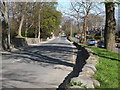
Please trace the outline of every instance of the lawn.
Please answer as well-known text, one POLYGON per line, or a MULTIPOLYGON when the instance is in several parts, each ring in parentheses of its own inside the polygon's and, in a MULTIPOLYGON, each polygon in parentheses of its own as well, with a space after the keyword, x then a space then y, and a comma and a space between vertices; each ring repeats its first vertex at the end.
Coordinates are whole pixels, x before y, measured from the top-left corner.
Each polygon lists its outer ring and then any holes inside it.
POLYGON ((109 51, 105 49, 93 47, 88 46, 81 44, 82 45, 87 48, 90 48, 95 54, 96 55, 99 57, 99 64, 96 65, 96 68, 97 70, 94 76, 96 80, 98 80, 100 82, 101 86, 96 88, 119 88, 119 84, 120 78, 119 79, 120 70, 117 69, 119 69, 120 61, 120 54, 109 51))

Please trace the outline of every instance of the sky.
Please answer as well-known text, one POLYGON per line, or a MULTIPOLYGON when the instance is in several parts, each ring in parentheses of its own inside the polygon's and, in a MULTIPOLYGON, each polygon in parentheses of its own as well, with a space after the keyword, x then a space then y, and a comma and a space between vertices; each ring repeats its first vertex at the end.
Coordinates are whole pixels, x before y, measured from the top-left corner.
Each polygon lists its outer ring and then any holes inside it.
MULTIPOLYGON (((72 2, 68 1, 64 1, 58 0, 58 5, 57 10, 63 12, 65 11, 66 12, 70 10, 70 3, 72 2)), ((105 10, 104 5, 102 5, 98 7, 102 8, 104 10, 105 10)), ((67 15, 63 13, 63 17, 65 15, 67 15)))
POLYGON ((70 2, 58 2, 58 5, 57 10, 62 12, 68 10, 69 10, 70 6, 70 2))
MULTIPOLYGON (((64 0, 64 1, 58 0, 58 6, 57 9, 58 11, 64 12, 64 11, 69 11, 70 8, 70 2, 71 0, 64 0)), ((115 18, 118 19, 118 7, 115 7, 115 18)), ((105 7, 104 4, 103 4, 100 6, 103 10, 105 10, 105 7)), ((119 7, 119 10, 120 10, 120 7, 119 7)), ((63 16, 66 14, 63 14, 63 16)), ((73 1, 75 1, 73 0, 73 1)), ((80 1, 80 0, 79 0, 80 1)), ((93 1, 94 1, 94 0, 93 1)), ((96 1, 96 0, 95 0, 96 1)))

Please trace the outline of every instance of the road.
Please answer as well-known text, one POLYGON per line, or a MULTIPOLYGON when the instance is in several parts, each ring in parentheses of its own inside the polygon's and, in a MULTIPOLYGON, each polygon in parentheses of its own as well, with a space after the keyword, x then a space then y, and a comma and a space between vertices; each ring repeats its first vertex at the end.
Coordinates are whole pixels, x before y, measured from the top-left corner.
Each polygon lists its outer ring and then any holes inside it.
POLYGON ((12 51, 12 53, 8 54, 3 54, 2 57, 2 74, 3 88, 56 88, 62 83, 65 78, 73 69, 74 64, 73 61, 75 53, 74 54, 75 47, 64 37, 58 37, 51 41, 37 45, 33 45, 25 47, 19 48, 19 50, 12 51))

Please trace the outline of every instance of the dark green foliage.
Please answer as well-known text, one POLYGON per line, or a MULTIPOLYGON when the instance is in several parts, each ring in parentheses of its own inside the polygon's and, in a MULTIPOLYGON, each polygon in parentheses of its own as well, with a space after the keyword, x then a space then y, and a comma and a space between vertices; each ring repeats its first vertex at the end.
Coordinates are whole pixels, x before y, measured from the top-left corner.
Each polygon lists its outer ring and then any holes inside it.
POLYGON ((104 38, 103 36, 96 36, 94 37, 96 40, 100 40, 104 38))
POLYGON ((70 86, 80 86, 84 83, 72 81, 70 84, 70 86))
POLYGON ((48 6, 45 5, 45 8, 44 6, 41 12, 41 20, 42 18, 41 22, 42 20, 41 24, 41 28, 42 32, 49 34, 52 32, 57 30, 58 29, 61 22, 61 16, 62 14, 60 12, 56 11, 55 7, 49 7, 52 5, 48 6), (50 9, 47 9, 48 8, 50 9), (51 12, 52 12, 52 13, 51 14, 51 12), (44 32, 44 30, 45 30, 45 31, 44 32))
MULTIPOLYGON (((59 30, 59 26, 61 22, 61 18, 62 16, 61 12, 57 11, 56 9, 57 3, 55 2, 27 2, 29 3, 23 2, 25 3, 21 2, 16 2, 15 4, 11 3, 11 5, 9 7, 11 14, 10 22, 11 34, 11 38, 12 38, 16 37, 18 33, 18 29, 20 24, 21 18, 23 14, 25 15, 21 31, 22 31, 21 33, 23 37, 28 36, 26 37, 36 38, 34 37, 38 36, 39 24, 39 13, 40 15, 40 24, 41 36, 42 38, 46 38, 50 36, 51 36, 51 32, 53 32, 59 30), (27 36, 26 34, 27 32, 27 36), (17 6, 14 6, 15 5, 17 6)), ((3 38, 6 34, 7 36, 7 26, 3 20, 2 28, 3 26, 3 38)))

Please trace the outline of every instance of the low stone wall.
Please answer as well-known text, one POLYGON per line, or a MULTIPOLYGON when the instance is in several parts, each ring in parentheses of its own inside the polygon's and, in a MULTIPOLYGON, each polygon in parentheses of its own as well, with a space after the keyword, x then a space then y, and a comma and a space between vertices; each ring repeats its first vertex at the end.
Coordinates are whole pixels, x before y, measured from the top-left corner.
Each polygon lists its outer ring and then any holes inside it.
POLYGON ((94 53, 89 49, 86 50, 88 51, 90 56, 89 57, 86 61, 86 63, 82 69, 82 72, 79 73, 78 77, 75 77, 71 79, 70 84, 71 84, 70 88, 94 88, 96 86, 100 86, 100 83, 96 80, 95 80, 93 76, 96 71, 97 71, 95 67, 95 66, 98 62, 97 58, 98 60, 98 57, 92 54, 94 53))
POLYGON ((90 56, 87 50, 83 47, 75 42, 73 42, 73 45, 77 46, 76 47, 76 51, 75 52, 77 56, 76 55, 75 62, 73 67, 73 71, 69 73, 67 77, 66 76, 64 80, 59 86, 59 89, 62 90, 60 88, 65 88, 67 90, 67 89, 70 90, 68 89, 74 87, 73 84, 76 85, 77 81, 72 82, 74 81, 70 80, 79 76, 80 72, 82 72, 83 67, 86 65, 86 61, 89 57, 90 56))
MULTIPOLYGON (((39 44, 40 42, 44 42, 54 38, 56 37, 50 37, 52 38, 42 39, 41 40, 37 38, 15 38, 11 39, 11 50, 13 48, 17 48, 23 46, 25 46, 33 44, 39 44)), ((0 50, 7 50, 7 38, 3 40, 2 38, 2 46, 1 44, 2 48, 1 46, 2 49, 0 50)))
POLYGON ((40 39, 36 38, 25 38, 26 41, 28 45, 33 44, 39 44, 40 43, 40 39))
POLYGON ((26 40, 23 38, 13 38, 15 39, 11 39, 11 47, 18 48, 16 47, 24 46, 28 45, 26 40))
POLYGON ((15 48, 22 46, 26 46, 32 44, 39 44, 40 42, 38 38, 15 38, 11 40, 11 46, 15 48))
POLYGON ((59 85, 58 90, 61 90, 61 88, 64 88, 64 90, 79 90, 83 88, 83 89, 86 88, 95 88, 95 86, 100 86, 100 83, 96 80, 95 80, 93 76, 96 71, 97 71, 95 67, 95 66, 98 62, 98 57, 95 56, 91 49, 88 49, 78 44, 79 43, 73 40, 75 39, 68 37, 68 41, 69 40, 76 46, 77 52, 77 56, 75 64, 73 68, 73 71, 70 73, 69 73, 67 77, 65 77, 64 81, 59 85))

